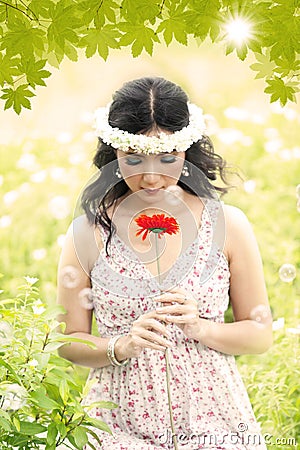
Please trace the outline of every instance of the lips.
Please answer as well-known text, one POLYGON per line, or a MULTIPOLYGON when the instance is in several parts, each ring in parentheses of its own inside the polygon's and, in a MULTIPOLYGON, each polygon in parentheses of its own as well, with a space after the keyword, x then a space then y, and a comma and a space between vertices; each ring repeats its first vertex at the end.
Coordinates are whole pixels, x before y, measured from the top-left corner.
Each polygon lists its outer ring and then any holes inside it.
POLYGON ((143 191, 150 195, 154 195, 160 191, 160 189, 156 188, 147 188, 142 189, 145 190, 143 191))

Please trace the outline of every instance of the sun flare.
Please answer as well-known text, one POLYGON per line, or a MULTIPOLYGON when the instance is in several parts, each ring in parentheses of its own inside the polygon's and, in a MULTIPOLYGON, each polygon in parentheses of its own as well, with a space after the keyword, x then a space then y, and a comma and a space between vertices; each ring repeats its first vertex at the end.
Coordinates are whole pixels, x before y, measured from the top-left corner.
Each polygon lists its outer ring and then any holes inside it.
POLYGON ((227 35, 227 39, 234 42, 237 46, 242 44, 248 39, 252 37, 251 28, 252 28, 250 23, 244 19, 238 18, 237 18, 230 20, 225 27, 227 35))

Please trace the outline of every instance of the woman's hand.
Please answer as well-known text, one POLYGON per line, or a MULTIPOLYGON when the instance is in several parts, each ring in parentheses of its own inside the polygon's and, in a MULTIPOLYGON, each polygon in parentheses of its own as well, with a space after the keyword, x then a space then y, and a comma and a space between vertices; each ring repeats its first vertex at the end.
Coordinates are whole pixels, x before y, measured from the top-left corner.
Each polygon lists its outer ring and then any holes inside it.
POLYGON ((164 351, 173 345, 168 339, 170 336, 166 326, 164 318, 154 310, 141 316, 135 321, 133 323, 130 331, 127 336, 123 336, 116 342, 115 349, 115 354, 118 360, 121 361, 127 358, 138 357, 144 348, 150 348, 156 350, 164 351))
POLYGON ((203 332, 203 319, 200 319, 199 314, 197 301, 191 296, 181 289, 173 289, 156 298, 157 301, 163 303, 162 307, 156 309, 156 312, 166 324, 173 323, 177 325, 183 332, 187 338, 199 340, 203 332))

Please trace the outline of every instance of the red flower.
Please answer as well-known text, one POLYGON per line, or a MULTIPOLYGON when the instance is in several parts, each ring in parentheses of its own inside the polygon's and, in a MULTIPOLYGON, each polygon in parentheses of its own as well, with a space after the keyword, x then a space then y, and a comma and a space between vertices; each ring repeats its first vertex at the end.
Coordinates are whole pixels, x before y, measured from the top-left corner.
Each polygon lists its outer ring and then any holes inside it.
POLYGON ((163 214, 155 214, 151 216, 148 216, 142 213, 135 221, 141 229, 137 231, 136 236, 140 236, 143 232, 142 240, 145 240, 148 234, 148 233, 152 232, 157 233, 159 238, 165 233, 171 234, 176 234, 179 230, 179 225, 174 217, 167 217, 163 214))

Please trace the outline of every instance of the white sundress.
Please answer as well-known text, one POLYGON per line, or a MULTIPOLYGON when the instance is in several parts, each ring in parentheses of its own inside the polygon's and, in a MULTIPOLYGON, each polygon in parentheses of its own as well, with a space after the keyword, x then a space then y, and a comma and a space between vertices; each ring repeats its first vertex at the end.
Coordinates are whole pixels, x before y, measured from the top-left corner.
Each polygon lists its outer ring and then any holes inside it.
MULTIPOLYGON (((208 202, 203 212, 202 221, 196 240, 183 252, 160 285, 128 246, 115 234, 112 239, 109 256, 102 250, 91 272, 94 312, 99 332, 102 337, 108 337, 129 332, 132 324, 139 316, 157 307, 153 297, 162 291, 176 285, 185 290, 198 300, 200 316, 213 321, 222 322, 229 302, 228 297, 230 274, 227 260, 222 252, 213 250, 213 214, 208 202)), ((169 325, 171 340, 176 346, 169 349, 172 407, 179 450, 217 449, 222 450, 265 450, 266 446, 253 413, 245 387, 238 372, 234 356, 224 354, 207 347, 192 339, 188 339, 176 325, 169 325)), ((173 449, 167 394, 165 357, 162 352, 145 348, 138 358, 132 358, 127 366, 118 367, 110 366, 91 370, 88 378, 96 380, 85 400, 86 404, 101 400, 112 401, 120 406, 112 410, 94 408, 90 413, 94 417, 104 421, 111 429, 113 435, 97 430, 102 442, 102 448, 91 438, 93 445, 100 450, 154 450, 173 449)), ((107 232, 101 229, 103 240, 107 240, 107 232)))

